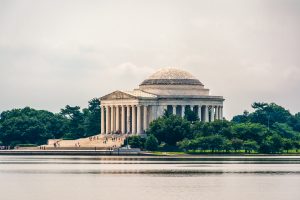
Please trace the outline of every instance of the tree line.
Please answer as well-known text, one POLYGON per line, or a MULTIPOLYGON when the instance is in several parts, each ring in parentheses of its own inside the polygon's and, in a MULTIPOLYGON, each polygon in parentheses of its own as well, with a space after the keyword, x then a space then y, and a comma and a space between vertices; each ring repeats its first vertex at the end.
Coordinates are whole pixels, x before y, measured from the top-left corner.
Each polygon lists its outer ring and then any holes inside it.
MULTIPOLYGON (((199 121, 197 114, 187 107, 184 118, 171 114, 166 111, 164 115, 150 123, 146 138, 135 136, 129 138, 129 144, 133 147, 138 147, 149 150, 171 150, 203 152, 236 152, 241 151, 245 152, 274 153, 287 152, 292 150, 298 151, 300 143, 300 113, 292 114, 284 108, 274 103, 255 103, 251 106, 254 110, 251 114, 247 111, 240 115, 234 116, 231 121, 223 120, 219 120, 207 123, 199 121)), ((88 107, 82 109, 78 106, 74 106, 66 105, 58 114, 43 110, 37 110, 27 107, 20 109, 15 109, 4 111, 0 114, 0 145, 10 146, 14 146, 22 144, 31 144, 38 145, 45 144, 48 139, 74 139, 91 136, 100 133, 100 102, 96 97, 88 102, 88 107)))
POLYGON ((44 110, 38 110, 28 107, 20 109, 15 109, 4 111, 0 114, 0 146, 13 146, 25 144, 40 145, 46 143, 48 139, 57 139, 61 138, 68 139, 76 139, 82 137, 86 137, 100 133, 100 101, 96 98, 94 98, 88 102, 88 107, 83 109, 78 106, 73 106, 67 105, 58 113, 54 113, 44 110))
POLYGON ((152 137, 147 140, 139 137, 132 137, 128 142, 135 147, 139 147, 154 150, 170 150, 198 152, 243 152, 250 153, 254 152, 263 153, 280 153, 284 151, 288 152, 292 150, 298 151, 300 147, 300 112, 294 115, 282 107, 274 103, 254 103, 251 107, 255 110, 250 114, 247 110, 241 115, 234 116, 231 121, 223 120, 218 120, 207 123, 199 121, 197 114, 189 109, 186 110, 184 118, 166 112, 163 116, 155 120, 151 123, 147 132, 152 137), (145 142, 150 139, 147 146, 145 142))

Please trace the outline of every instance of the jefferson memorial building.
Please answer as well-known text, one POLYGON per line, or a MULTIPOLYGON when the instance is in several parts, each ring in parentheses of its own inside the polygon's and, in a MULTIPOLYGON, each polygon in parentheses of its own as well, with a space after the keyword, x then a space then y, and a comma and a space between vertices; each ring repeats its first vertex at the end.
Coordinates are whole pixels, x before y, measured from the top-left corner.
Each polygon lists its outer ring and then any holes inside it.
POLYGON ((209 89, 205 88, 203 84, 198 79, 188 72, 173 68, 166 68, 158 71, 142 82, 139 86, 139 88, 131 91, 115 91, 100 98, 101 104, 101 134, 120 133, 143 134, 148 127, 150 122, 156 119, 164 114, 165 110, 172 114, 184 117, 185 110, 189 107, 192 111, 197 113, 200 121, 208 122, 223 119, 223 104, 224 98, 221 96, 213 96, 209 95, 209 89))

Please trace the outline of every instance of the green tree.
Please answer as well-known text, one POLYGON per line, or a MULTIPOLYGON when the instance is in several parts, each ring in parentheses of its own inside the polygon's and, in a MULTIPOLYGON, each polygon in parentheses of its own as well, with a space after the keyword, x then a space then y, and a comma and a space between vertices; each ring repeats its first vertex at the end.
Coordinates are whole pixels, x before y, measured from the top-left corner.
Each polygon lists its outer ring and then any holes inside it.
POLYGON ((276 153, 280 152, 280 151, 283 146, 283 141, 282 137, 277 134, 272 134, 274 135, 269 136, 261 143, 259 151, 262 153, 276 153))
POLYGON ((173 115, 169 115, 171 116, 164 116, 157 119, 150 123, 148 134, 152 134, 157 138, 159 142, 163 142, 169 145, 174 146, 175 146, 177 142, 182 140, 185 138, 191 138, 192 134, 189 122, 179 116, 173 115))
POLYGON ((219 135, 211 135, 213 136, 208 136, 207 139, 208 139, 210 148, 212 151, 213 153, 216 150, 221 150, 224 145, 225 141, 225 138, 223 136, 219 135))
POLYGON ((80 107, 78 106, 71 106, 67 105, 63 110, 62 108, 60 114, 65 117, 68 121, 69 132, 73 134, 70 135, 74 138, 71 139, 75 139, 86 136, 85 135, 84 118, 84 117, 83 113, 80 111, 80 107))
POLYGON ((92 135, 99 134, 101 130, 99 129, 101 128, 100 125, 101 116, 100 103, 99 99, 95 98, 92 98, 88 103, 88 108, 83 110, 83 111, 85 118, 85 128, 86 136, 90 136, 92 135))
POLYGON ((245 123, 250 121, 249 114, 249 112, 245 110, 243 114, 244 115, 237 115, 233 117, 232 121, 236 123, 245 123))
POLYGON ((158 149, 158 142, 157 138, 153 135, 149 135, 146 140, 145 143, 145 149, 150 151, 154 151, 158 149))
POLYGON ((291 139, 296 138, 299 133, 295 132, 292 127, 291 127, 286 123, 280 123, 276 122, 272 125, 272 129, 275 131, 281 136, 285 138, 289 138, 291 139))
POLYGON ((244 142, 243 145, 244 148, 246 153, 251 153, 253 151, 257 151, 259 147, 256 141, 252 140, 248 140, 244 142))
POLYGON ((280 151, 283 146, 283 138, 277 134, 275 134, 269 137, 271 144, 271 148, 273 153, 277 153, 280 152, 280 151))
POLYGON ((200 131, 204 137, 213 135, 214 133, 215 135, 215 130, 213 124, 214 122, 210 123, 204 123, 204 124, 201 131, 200 131))
POLYGON ((193 149, 191 146, 192 140, 187 139, 183 139, 183 140, 178 142, 177 145, 179 148, 185 151, 192 149, 193 149))
POLYGON ((133 136, 130 136, 128 139, 128 144, 129 144, 131 148, 139 148, 143 149, 144 147, 145 139, 140 136, 136 136, 137 135, 133 136))
POLYGON ((266 126, 258 123, 249 123, 249 122, 247 123, 233 124, 232 128, 235 138, 238 138, 244 141, 247 140, 253 140, 260 144, 264 138, 268 135, 268 130, 266 126))
POLYGON ((285 149, 288 154, 288 151, 294 147, 293 142, 291 139, 284 138, 282 143, 284 144, 282 144, 284 151, 285 149))
POLYGON ((228 152, 233 149, 232 145, 232 141, 228 139, 225 139, 225 141, 223 145, 223 149, 227 152, 228 152))
POLYGON ((60 138, 67 129, 64 125, 67 121, 61 116, 47 111, 41 110, 36 110, 29 107, 26 107, 22 109, 13 109, 9 111, 5 111, 1 113, 0 118, 0 139, 4 145, 11 145, 13 146, 17 144, 43 144, 47 142, 47 139, 54 138, 60 138))
POLYGON ((233 138, 231 141, 232 148, 233 148, 235 152, 236 152, 236 151, 241 149, 243 145, 243 140, 237 138, 233 138))
POLYGON ((200 149, 205 151, 206 150, 210 150, 211 146, 211 136, 206 136, 208 137, 202 137, 196 138, 196 139, 193 143, 193 139, 192 142, 191 147, 194 147, 194 149, 200 149))
POLYGON ((197 113, 191 110, 190 106, 187 106, 185 110, 184 117, 186 120, 192 122, 199 121, 199 117, 198 117, 197 113))
POLYGON ((290 118, 290 123, 294 130, 298 132, 300 132, 300 112, 296 113, 293 117, 290 118))
POLYGON ((249 115, 250 119, 251 122, 256 123, 264 124, 266 126, 271 126, 276 122, 282 123, 286 123, 291 116, 290 112, 282 107, 274 103, 269 103, 271 104, 265 103, 258 103, 256 102, 252 104, 252 108, 256 109, 255 110, 254 112, 249 115))
POLYGON ((298 140, 294 140, 293 143, 294 148, 295 147, 296 151, 297 153, 300 147, 300 141, 298 140))

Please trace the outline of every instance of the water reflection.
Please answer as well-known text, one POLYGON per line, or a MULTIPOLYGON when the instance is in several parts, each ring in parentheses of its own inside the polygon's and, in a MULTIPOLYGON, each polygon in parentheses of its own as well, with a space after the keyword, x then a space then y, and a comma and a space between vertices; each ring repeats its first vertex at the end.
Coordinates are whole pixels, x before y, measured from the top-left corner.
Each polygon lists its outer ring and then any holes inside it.
POLYGON ((300 174, 300 156, 291 156, 287 157, 283 156, 257 156, 253 157, 237 156, 206 156, 170 157, 162 157, 140 156, 136 157, 132 156, 107 156, 95 157, 73 156, 2 156, 0 159, 0 173, 6 173, 59 174, 132 174, 136 173, 145 174, 168 174, 172 173, 183 174, 209 174, 213 173, 217 174, 228 173, 244 173, 271 174, 275 173, 280 174, 300 174))
POLYGON ((238 200, 242 199, 251 200, 255 199, 272 200, 300 200, 300 156, 266 156, 262 157, 224 156, 158 157, 110 156, 93 157, 79 156, 0 156, 0 185, 1 199, 8 200, 20 199, 25 200, 42 200, 65 199, 80 200, 84 199, 99 200, 109 199, 116 200, 184 200, 204 199, 209 200, 238 200))

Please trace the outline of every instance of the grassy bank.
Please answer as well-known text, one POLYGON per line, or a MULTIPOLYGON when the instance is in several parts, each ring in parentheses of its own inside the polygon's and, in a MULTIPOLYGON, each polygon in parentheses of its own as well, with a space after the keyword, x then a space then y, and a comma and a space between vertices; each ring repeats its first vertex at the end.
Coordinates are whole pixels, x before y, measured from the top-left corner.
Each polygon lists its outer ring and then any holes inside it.
POLYGON ((285 152, 276 153, 264 154, 256 152, 246 153, 245 150, 231 151, 225 152, 227 151, 218 151, 204 150, 206 151, 198 150, 193 151, 189 150, 191 151, 147 151, 147 154, 162 156, 174 156, 179 155, 177 156, 184 155, 235 155, 252 156, 273 155, 292 156, 290 155, 300 156, 300 151, 292 150, 285 152))

